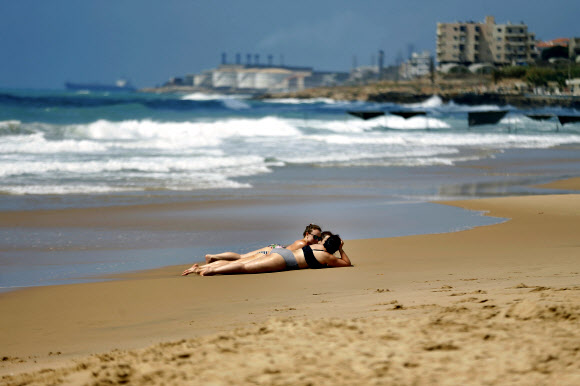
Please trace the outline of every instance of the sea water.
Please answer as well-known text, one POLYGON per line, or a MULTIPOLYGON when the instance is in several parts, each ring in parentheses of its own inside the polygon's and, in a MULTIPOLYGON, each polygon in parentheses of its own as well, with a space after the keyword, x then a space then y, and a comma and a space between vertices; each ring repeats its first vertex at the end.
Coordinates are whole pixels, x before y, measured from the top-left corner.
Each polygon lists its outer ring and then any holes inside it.
POLYGON ((534 121, 525 114, 579 114, 573 110, 558 108, 522 110, 507 106, 509 112, 498 124, 468 127, 467 112, 506 109, 498 106, 465 106, 443 102, 436 95, 421 104, 402 105, 316 99, 289 99, 257 100, 245 95, 187 94, 103 93, 36 90, 0 90, 0 210, 54 209, 215 199, 258 198, 264 202, 259 207, 212 209, 208 216, 227 216, 241 221, 245 216, 283 216, 289 229, 236 232, 218 240, 209 240, 206 234, 197 235, 136 230, 117 232, 94 229, 57 230, 1 229, 0 246, 12 252, 0 254, 0 286, 9 287, 60 282, 86 276, 189 262, 206 254, 226 249, 258 247, 265 243, 297 238, 296 224, 317 221, 349 238, 384 237, 453 231, 500 221, 454 208, 439 206, 428 201, 514 194, 539 194, 531 185, 579 174, 580 124, 559 125, 556 121, 534 121), (407 119, 389 114, 365 121, 346 113, 350 110, 382 110, 386 112, 402 109, 422 111, 427 113, 407 119), (78 248, 98 248, 97 242, 127 251, 113 256, 102 252, 80 252, 78 248), (304 201, 270 204, 269 199, 281 197, 304 197, 304 201), (483 162, 495 171, 479 167, 483 162))

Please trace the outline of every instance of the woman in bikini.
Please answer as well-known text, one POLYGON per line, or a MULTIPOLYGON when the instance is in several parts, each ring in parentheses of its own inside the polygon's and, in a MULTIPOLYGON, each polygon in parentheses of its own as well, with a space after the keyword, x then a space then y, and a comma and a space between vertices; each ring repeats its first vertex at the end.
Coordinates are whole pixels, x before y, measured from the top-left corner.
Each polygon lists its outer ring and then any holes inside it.
POLYGON ((320 240, 322 229, 317 225, 313 224, 309 224, 305 229, 303 233, 303 238, 295 241, 290 245, 284 246, 277 244, 272 244, 266 247, 243 254, 232 252, 226 252, 218 254, 207 254, 205 257, 206 263, 211 263, 220 260, 232 261, 253 256, 259 253, 264 254, 269 254, 273 248, 284 248, 292 250, 300 249, 307 245, 318 243, 320 240))
POLYGON ((323 245, 325 250, 315 249, 308 245, 298 250, 293 251, 282 248, 276 248, 266 255, 262 255, 247 261, 236 261, 217 266, 208 265, 199 267, 198 273, 202 276, 210 276, 218 274, 244 274, 274 272, 310 268, 315 269, 329 267, 346 267, 351 266, 350 260, 343 248, 344 243, 338 235, 332 235, 327 238, 323 245), (340 251, 340 258, 334 256, 335 251, 340 251))
MULTIPOLYGON (((313 250, 325 250, 323 244, 333 233, 329 231, 324 231, 319 236, 315 235, 311 235, 315 241, 313 244, 308 244, 311 240, 307 240, 303 245, 298 244, 298 243, 304 240, 298 240, 292 245, 285 249, 297 250, 310 245, 313 250), (297 244, 300 248, 292 249, 289 248, 297 244)), ((199 274, 202 269, 215 268, 226 265, 233 262, 226 260, 218 260, 201 266, 196 263, 189 268, 182 272, 182 276, 186 276, 192 273, 197 273, 199 274)), ((256 254, 251 255, 249 252, 246 256, 236 260, 237 263, 246 263, 259 257, 269 254, 274 248, 266 247, 268 251, 258 250, 256 254)), ((309 226, 317 227, 316 225, 310 224, 309 226)), ((279 248, 284 248, 280 246, 279 248)))

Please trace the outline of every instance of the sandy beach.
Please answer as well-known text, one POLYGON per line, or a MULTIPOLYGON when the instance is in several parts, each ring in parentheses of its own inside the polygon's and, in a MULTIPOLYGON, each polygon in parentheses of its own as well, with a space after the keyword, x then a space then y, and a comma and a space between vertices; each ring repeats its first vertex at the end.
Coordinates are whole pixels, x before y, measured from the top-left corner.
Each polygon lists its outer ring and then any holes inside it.
MULTIPOLYGON (((0 294, 0 327, 1 383, 6 385, 43 384, 346 384, 455 385, 459 384, 580 385, 580 237, 580 194, 493 198, 443 203, 507 219, 503 223, 452 233, 346 241, 345 247, 355 267, 336 269, 295 271, 255 275, 203 277, 196 276, 180 277, 183 265, 123 275, 112 281, 31 288, 0 294)), ((545 188, 580 190, 580 179, 573 178, 545 188)), ((42 214, 45 219, 58 222, 58 213, 42 214)))

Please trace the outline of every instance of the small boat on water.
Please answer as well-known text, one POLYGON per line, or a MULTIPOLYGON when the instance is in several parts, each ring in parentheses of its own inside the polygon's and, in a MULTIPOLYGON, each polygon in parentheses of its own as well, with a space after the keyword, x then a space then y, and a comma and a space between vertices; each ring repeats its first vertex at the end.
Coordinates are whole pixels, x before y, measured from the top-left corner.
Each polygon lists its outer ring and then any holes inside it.
POLYGON ((66 82, 65 85, 66 89, 70 90, 87 91, 114 92, 133 92, 137 90, 128 80, 124 79, 120 79, 114 84, 85 83, 66 82))
POLYGON ((381 111, 347 111, 348 114, 355 116, 364 120, 366 120, 385 115, 385 112, 381 111))

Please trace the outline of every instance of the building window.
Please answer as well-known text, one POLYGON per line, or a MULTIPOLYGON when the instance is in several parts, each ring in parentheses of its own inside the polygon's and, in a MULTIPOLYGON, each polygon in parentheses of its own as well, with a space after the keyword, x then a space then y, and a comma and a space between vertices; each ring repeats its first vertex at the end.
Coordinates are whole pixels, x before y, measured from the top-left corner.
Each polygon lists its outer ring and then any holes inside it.
POLYGON ((500 32, 501 34, 502 30, 501 28, 497 28, 497 32, 500 32))
POLYGON ((476 32, 480 32, 480 27, 479 26, 475 26, 475 30, 476 32))
POLYGON ((465 26, 461 26, 460 29, 460 31, 464 31, 462 32, 466 31, 466 27, 465 26))
POLYGON ((503 38, 499 37, 498 36, 497 41, 502 41, 502 39, 503 38))

